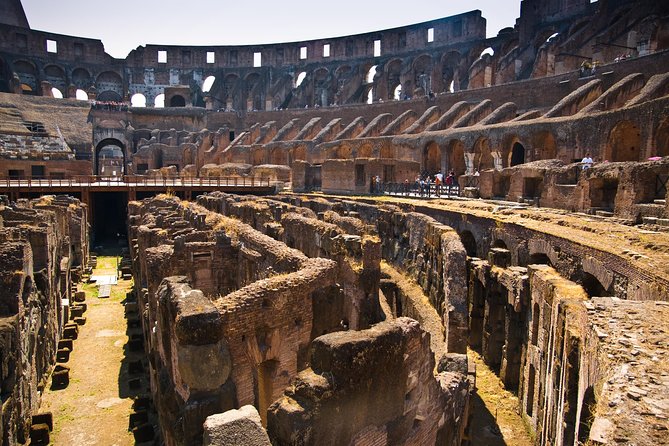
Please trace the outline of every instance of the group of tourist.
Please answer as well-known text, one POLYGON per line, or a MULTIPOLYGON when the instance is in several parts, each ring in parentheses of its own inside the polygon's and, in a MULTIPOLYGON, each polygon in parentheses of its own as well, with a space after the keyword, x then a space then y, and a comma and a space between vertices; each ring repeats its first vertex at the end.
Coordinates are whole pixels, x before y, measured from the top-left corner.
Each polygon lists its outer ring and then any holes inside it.
POLYGON ((450 171, 448 175, 444 178, 443 174, 439 172, 432 177, 429 175, 417 176, 415 180, 415 185, 419 192, 420 196, 425 196, 430 197, 434 190, 434 194, 438 197, 441 196, 442 192, 450 196, 454 191, 457 195, 458 187, 454 171, 450 171))
POLYGON ((119 111, 127 111, 129 107, 127 103, 114 101, 91 101, 91 107, 96 110, 119 111))

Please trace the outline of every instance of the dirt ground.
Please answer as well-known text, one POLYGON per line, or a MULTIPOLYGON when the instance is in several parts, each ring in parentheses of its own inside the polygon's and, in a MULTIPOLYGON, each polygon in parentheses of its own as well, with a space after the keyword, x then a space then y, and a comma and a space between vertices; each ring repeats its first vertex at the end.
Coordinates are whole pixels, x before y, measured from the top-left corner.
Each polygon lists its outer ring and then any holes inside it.
POLYGON ((468 359, 476 364, 476 383, 477 391, 474 395, 472 407, 471 446, 530 446, 534 444, 526 425, 518 412, 519 402, 515 395, 504 388, 501 381, 495 374, 483 361, 480 355, 476 351, 468 350, 468 359))
MULTIPOLYGON (((54 419, 54 430, 51 435, 51 445, 102 446, 122 446, 135 444, 132 433, 128 429, 133 400, 128 393, 128 375, 126 361, 125 346, 128 340, 123 301, 132 286, 132 281, 119 279, 118 284, 113 286, 110 298, 102 299, 97 298, 97 286, 89 284, 78 287, 86 291, 87 310, 84 314, 87 320, 85 324, 79 327, 79 336, 74 342, 74 348, 66 365, 70 368, 70 385, 62 390, 47 389, 43 395, 41 411, 52 411, 54 419)), ((98 257, 98 266, 93 273, 99 275, 115 275, 117 257, 98 257)))

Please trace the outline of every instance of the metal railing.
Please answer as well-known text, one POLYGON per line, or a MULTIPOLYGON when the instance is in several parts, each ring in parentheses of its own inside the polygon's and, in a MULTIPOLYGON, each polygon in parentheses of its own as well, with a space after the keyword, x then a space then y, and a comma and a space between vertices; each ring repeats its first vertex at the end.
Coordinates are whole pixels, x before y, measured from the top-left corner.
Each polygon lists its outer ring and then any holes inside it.
POLYGON ((268 178, 257 179, 250 177, 204 177, 182 178, 160 178, 132 175, 128 175, 120 177, 87 176, 75 176, 67 178, 22 178, 0 177, 0 188, 33 188, 56 187, 87 187, 96 186, 139 187, 270 187, 274 183, 268 178))
POLYGON ((441 185, 438 187, 433 183, 421 187, 415 183, 381 183, 371 194, 381 194, 429 197, 456 197, 460 195, 460 188, 456 185, 446 186, 448 185, 441 185))

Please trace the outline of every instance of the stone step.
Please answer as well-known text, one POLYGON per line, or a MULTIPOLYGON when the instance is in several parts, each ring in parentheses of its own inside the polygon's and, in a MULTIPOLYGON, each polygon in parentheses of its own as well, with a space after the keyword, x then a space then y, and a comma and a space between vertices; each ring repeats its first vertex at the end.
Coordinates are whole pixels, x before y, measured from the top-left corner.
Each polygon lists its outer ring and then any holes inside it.
POLYGON ((666 200, 664 199, 656 199, 652 202, 655 204, 665 206, 666 204, 666 200))
POLYGON ((595 215, 602 217, 613 217, 613 212, 606 211, 602 210, 596 210, 595 213, 595 215))

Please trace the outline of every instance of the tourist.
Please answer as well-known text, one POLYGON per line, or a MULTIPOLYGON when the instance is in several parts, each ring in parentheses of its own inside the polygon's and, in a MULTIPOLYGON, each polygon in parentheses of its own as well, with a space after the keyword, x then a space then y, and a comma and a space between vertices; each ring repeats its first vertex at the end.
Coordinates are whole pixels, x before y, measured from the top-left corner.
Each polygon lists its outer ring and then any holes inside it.
POLYGON ((434 179, 435 189, 435 193, 438 198, 440 195, 441 183, 442 183, 440 174, 436 174, 434 179))
POLYGON ((447 191, 447 195, 451 196, 451 188, 454 186, 455 182, 455 176, 454 171, 450 171, 446 179, 445 178, 445 183, 447 191))
POLYGON ((593 160, 589 152, 586 152, 585 156, 581 161, 582 166, 582 170, 588 169, 588 168, 592 167, 593 163, 593 160))

